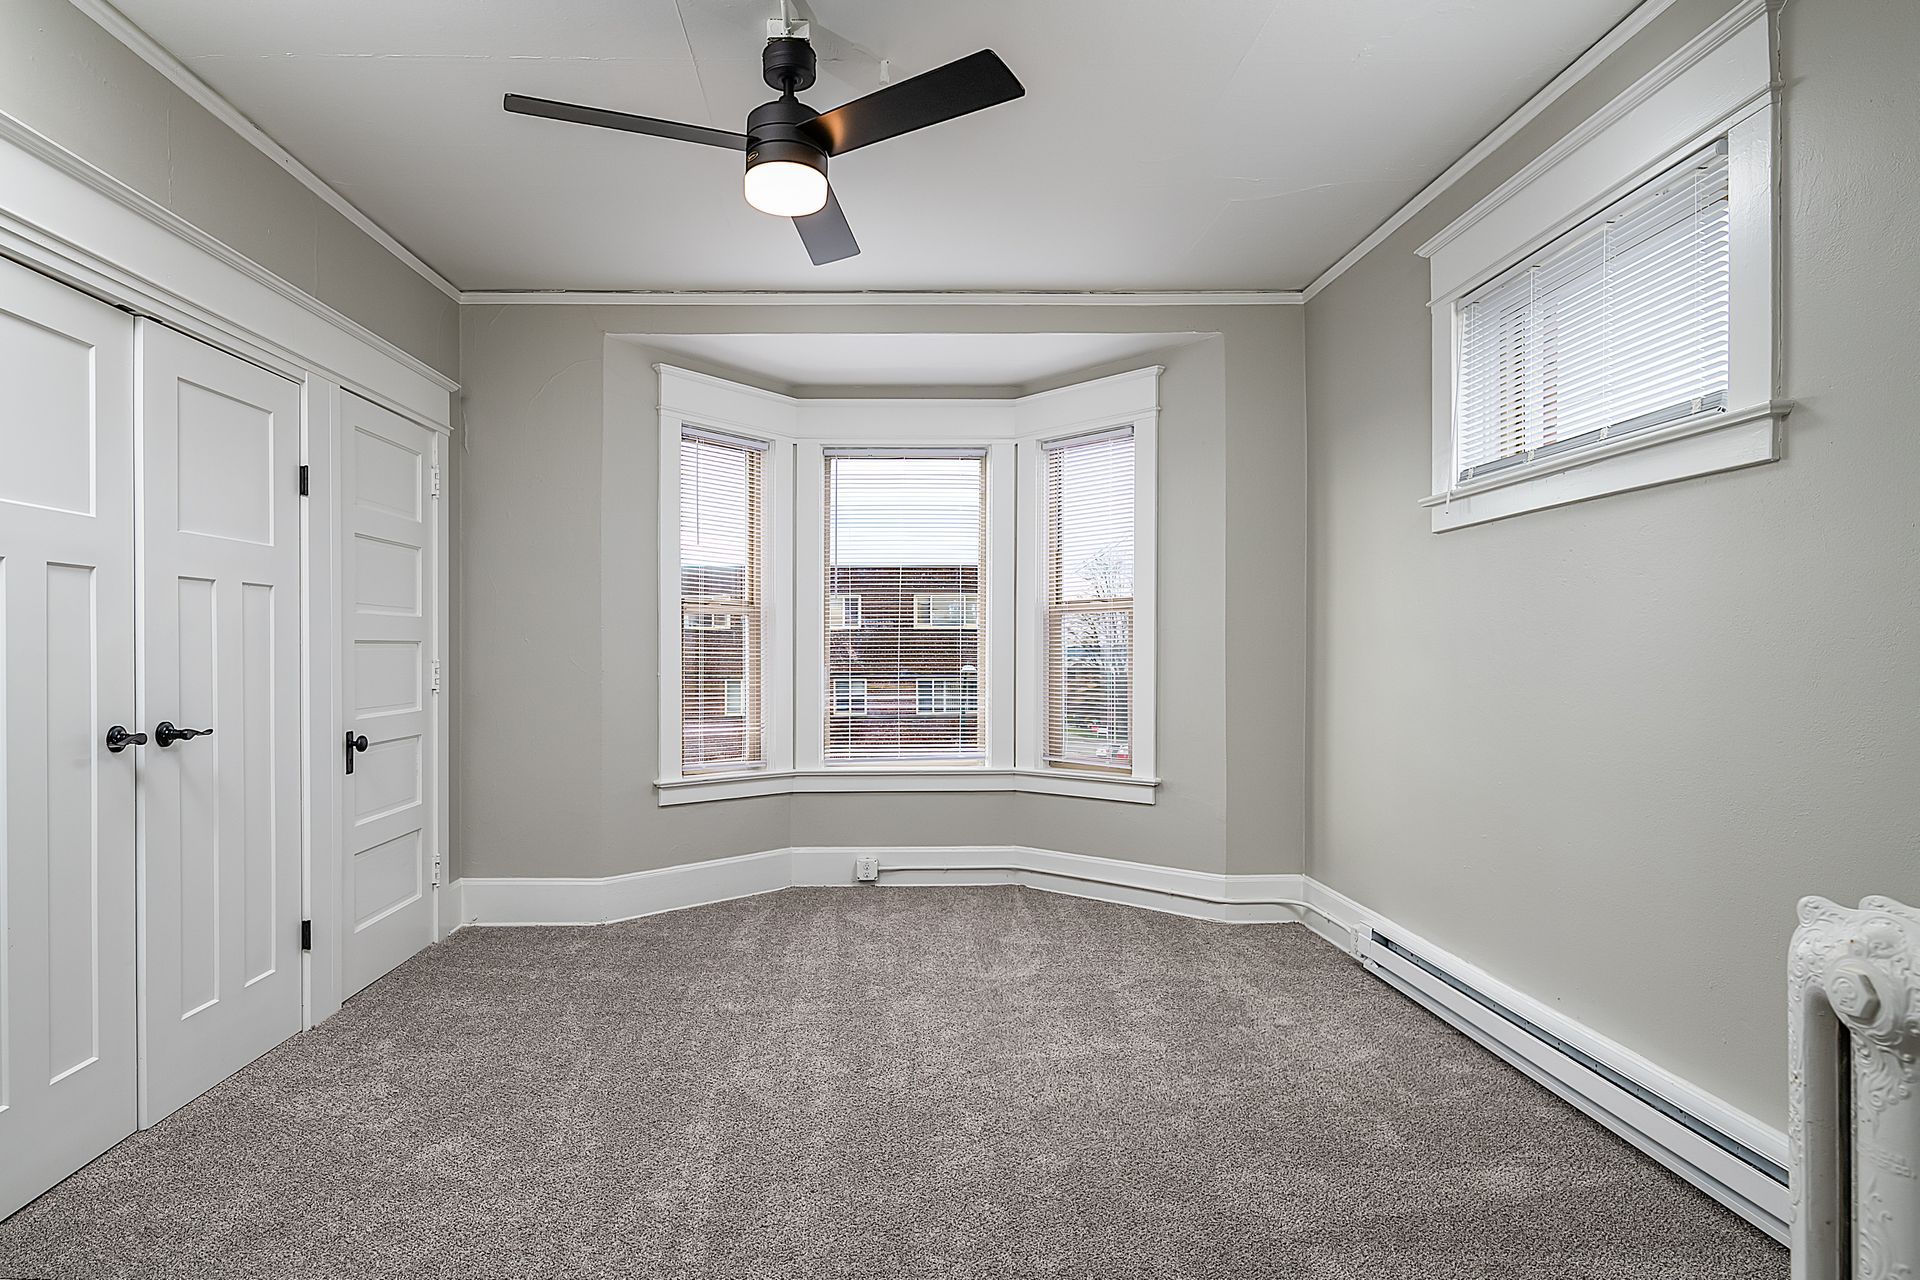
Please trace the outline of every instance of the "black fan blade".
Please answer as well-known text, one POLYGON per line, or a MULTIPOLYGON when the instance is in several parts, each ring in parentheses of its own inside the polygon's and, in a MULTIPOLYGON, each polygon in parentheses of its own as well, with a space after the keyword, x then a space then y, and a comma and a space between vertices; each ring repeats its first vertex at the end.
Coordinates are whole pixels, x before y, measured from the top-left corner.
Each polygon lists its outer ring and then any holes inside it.
POLYGON ((857 255, 860 250, 835 194, 829 186, 827 204, 818 212, 792 219, 814 265, 824 265, 857 255))
POLYGON ((502 105, 509 112, 661 137, 742 151, 747 150, 749 140, 745 135, 696 125, 659 119, 587 106, 515 94, 506 94, 502 105))
POLYGON ((837 155, 1022 97, 1025 89, 998 55, 990 50, 984 50, 883 89, 824 113, 805 126, 830 155, 837 155))

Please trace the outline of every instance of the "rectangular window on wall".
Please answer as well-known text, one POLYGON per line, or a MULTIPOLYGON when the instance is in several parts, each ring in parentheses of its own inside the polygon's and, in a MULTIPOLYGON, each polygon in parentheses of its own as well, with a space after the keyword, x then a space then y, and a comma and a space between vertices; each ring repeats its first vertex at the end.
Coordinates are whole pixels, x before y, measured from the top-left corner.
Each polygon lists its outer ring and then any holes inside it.
POLYGON ((823 734, 827 763, 980 762, 985 756, 983 718, 976 696, 922 698, 923 684, 929 680, 978 682, 984 659, 981 601, 986 587, 987 454, 985 450, 828 450, 825 454, 825 672, 830 698, 823 734), (845 607, 834 602, 850 597, 858 599, 857 626, 848 626, 845 607))
POLYGON ((1473 480, 1728 406, 1731 235, 1727 144, 1723 139, 1641 187, 1465 297, 1458 304, 1458 378, 1455 470, 1460 481, 1473 480))
POLYGON ((1044 477, 1045 571, 1045 758, 1054 768, 1125 771, 1132 769, 1135 579, 1135 445, 1132 427, 1046 443, 1044 477))
POLYGON ((681 699, 682 769, 687 772, 750 767, 764 763, 763 604, 765 445, 691 427, 682 430, 679 455, 680 517, 681 699))

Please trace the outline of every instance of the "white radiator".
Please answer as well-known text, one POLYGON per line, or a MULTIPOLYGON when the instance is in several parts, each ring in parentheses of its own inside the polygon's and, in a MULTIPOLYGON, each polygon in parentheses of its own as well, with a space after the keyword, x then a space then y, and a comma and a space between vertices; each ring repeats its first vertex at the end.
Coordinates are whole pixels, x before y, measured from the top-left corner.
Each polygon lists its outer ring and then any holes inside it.
POLYGON ((1794 1280, 1906 1280, 1920 1277, 1920 911, 1883 897, 1867 897, 1856 910, 1813 896, 1802 901, 1789 959, 1790 1139, 1794 1280))

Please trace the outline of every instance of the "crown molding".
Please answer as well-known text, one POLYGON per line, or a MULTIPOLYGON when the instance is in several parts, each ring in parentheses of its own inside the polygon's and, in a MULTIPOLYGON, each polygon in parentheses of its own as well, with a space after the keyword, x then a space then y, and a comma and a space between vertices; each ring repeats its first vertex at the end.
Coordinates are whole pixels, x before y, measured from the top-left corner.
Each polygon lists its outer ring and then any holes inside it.
MULTIPOLYGON (((460 383, 393 342, 292 283, 57 142, 4 112, 0 112, 0 145, 7 145, 64 175, 298 307, 441 390, 450 394, 459 390, 460 383)), ((93 263, 105 261, 96 248, 73 245, 53 227, 29 227, 10 209, 0 208, 0 230, 29 229, 37 241, 50 245, 58 258, 93 263)), ((220 314, 201 315, 194 304, 162 292, 151 297, 149 313, 197 333, 193 321, 202 320, 223 331, 230 326, 220 314)), ((297 367, 312 368, 343 379, 344 384, 391 405, 399 404, 321 362, 316 355, 288 350, 283 352, 297 367)), ((279 345, 271 335, 251 334, 247 338, 272 353, 279 345)), ((116 293, 110 295, 117 305, 128 301, 116 293)), ((418 417, 419 408, 407 407, 404 412, 418 417)), ((131 278, 123 275, 115 279, 124 287, 131 278)), ((139 280, 142 290, 150 282, 139 280)))
POLYGON ((1383 223, 1311 282, 1299 295, 1308 302, 1419 214, 1579 83, 1587 75, 1668 9, 1675 0, 1645 0, 1541 89, 1383 223))
POLYGON ((458 302, 461 291, 301 162, 174 56, 105 0, 70 0, 71 4, 181 90, 446 297, 458 302))
POLYGON ((611 306, 735 306, 774 305, 851 306, 1001 306, 1024 305, 1073 306, 1282 306, 1303 304, 1305 295, 1293 290, 1164 291, 660 291, 507 290, 503 291, 468 291, 458 295, 462 305, 611 306))

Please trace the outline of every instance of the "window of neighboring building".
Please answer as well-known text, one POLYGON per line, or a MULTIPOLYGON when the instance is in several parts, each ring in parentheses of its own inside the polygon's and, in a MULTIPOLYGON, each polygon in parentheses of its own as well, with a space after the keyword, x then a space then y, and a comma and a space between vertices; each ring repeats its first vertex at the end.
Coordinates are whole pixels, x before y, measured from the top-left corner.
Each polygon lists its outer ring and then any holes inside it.
POLYGON ((922 629, 966 629, 979 627, 979 600, 976 594, 939 593, 916 595, 914 599, 914 627, 922 629))
POLYGON ((867 715, 868 681, 862 678, 841 677, 833 679, 831 683, 830 714, 836 717, 859 717, 867 715))
POLYGON ((1046 595, 1045 614, 1046 762, 1053 767, 1123 770, 1132 764, 1135 560, 1135 457, 1131 427, 1049 443, 1045 461, 1046 595))
POLYGON ((916 680, 916 713, 920 716, 963 716, 977 713, 977 685, 972 674, 948 677, 922 678, 916 680))
POLYGON ((687 772, 748 767, 762 762, 764 739, 761 702, 764 447, 755 442, 689 429, 682 431, 679 450, 679 516, 681 643, 681 766, 687 772))
POLYGON ((824 673, 835 689, 834 710, 825 723, 825 763, 904 761, 978 762, 986 754, 980 715, 925 716, 920 712, 919 679, 982 665, 979 600, 985 581, 988 458, 984 449, 920 450, 828 449, 825 456, 825 586, 828 602, 849 595, 860 599, 861 627, 829 631, 824 673), (856 678, 865 692, 858 720, 839 714, 839 685, 856 678))
POLYGON ((861 597, 853 594, 833 594, 828 597, 828 627, 833 630, 845 630, 858 629, 861 625, 861 597))

